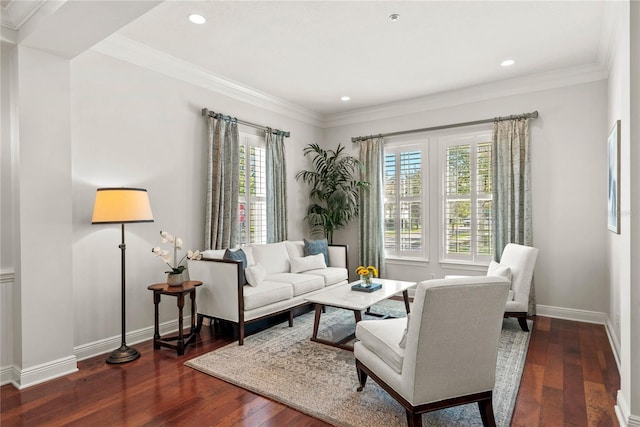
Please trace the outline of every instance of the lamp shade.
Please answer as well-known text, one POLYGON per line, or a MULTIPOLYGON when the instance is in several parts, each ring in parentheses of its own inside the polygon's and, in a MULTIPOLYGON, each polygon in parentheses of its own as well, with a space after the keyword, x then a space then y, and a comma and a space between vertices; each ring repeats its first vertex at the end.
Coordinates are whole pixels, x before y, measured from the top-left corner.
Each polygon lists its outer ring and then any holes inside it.
POLYGON ((99 188, 97 190, 92 219, 92 224, 107 223, 121 223, 154 222, 146 189, 132 188, 99 188))

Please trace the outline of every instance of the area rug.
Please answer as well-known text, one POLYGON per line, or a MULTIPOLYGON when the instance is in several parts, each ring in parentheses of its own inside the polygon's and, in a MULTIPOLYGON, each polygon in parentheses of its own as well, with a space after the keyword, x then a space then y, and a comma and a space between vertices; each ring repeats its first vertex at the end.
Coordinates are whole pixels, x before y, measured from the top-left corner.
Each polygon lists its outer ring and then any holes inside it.
MULTIPOLYGON (((294 318, 294 327, 289 328, 287 321, 244 339, 244 346, 238 346, 237 342, 185 362, 188 366, 281 403, 312 416, 337 426, 406 426, 405 410, 370 378, 362 392, 357 392, 358 383, 353 353, 310 341, 314 318, 312 312, 294 318)), ((499 345, 496 379, 493 401, 497 426, 508 426, 511 420, 527 350, 530 334, 522 331, 514 319, 505 319, 499 345)), ((423 415, 423 426, 482 426, 477 404, 468 404, 423 415)), ((335 340, 355 331, 352 311, 329 308, 321 317, 319 337, 335 340)), ((405 316, 402 302, 387 299, 373 307, 372 311, 398 316, 405 316)))

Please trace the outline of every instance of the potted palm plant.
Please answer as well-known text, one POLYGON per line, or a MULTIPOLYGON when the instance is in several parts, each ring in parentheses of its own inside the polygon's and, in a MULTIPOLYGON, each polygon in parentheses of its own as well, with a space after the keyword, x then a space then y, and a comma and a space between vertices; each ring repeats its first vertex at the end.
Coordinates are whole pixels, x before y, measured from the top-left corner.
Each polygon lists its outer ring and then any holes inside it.
POLYGON ((313 170, 302 170, 296 175, 296 179, 311 185, 310 198, 310 204, 307 210, 306 220, 314 237, 321 236, 326 237, 329 243, 333 243, 333 234, 335 230, 344 228, 349 221, 359 214, 359 192, 368 186, 367 182, 358 180, 356 174, 360 172, 363 166, 357 158, 350 156, 344 152, 345 147, 339 144, 336 150, 325 150, 317 144, 309 144, 303 151, 305 156, 312 155, 313 170))

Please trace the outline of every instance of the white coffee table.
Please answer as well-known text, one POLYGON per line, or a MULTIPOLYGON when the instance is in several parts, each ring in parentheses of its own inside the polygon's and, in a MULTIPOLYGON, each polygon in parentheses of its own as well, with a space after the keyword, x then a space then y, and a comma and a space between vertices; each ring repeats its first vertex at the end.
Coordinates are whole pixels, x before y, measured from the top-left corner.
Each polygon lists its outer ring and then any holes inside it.
POLYGON ((416 285, 416 282, 410 282, 385 279, 374 279, 373 283, 382 283, 382 288, 372 292, 364 292, 351 290, 351 286, 361 282, 358 281, 322 291, 320 291, 306 298, 307 301, 315 304, 315 315, 313 331, 311 339, 312 341, 352 351, 354 347, 344 344, 353 339, 354 335, 352 334, 336 342, 323 339, 317 336, 321 314, 323 310, 324 306, 336 307, 353 311, 356 323, 360 321, 362 317, 362 311, 367 309, 367 314, 377 315, 368 311, 369 308, 380 301, 387 299, 399 293, 402 293, 404 301, 406 312, 410 311, 409 304, 408 289, 416 285))

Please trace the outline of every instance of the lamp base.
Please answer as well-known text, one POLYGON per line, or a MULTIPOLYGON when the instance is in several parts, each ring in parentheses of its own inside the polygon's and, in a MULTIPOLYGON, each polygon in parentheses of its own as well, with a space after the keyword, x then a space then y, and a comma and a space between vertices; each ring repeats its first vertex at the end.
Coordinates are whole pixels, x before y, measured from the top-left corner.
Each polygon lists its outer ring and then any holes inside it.
POLYGON ((117 364, 129 362, 134 360, 140 357, 140 352, 134 348, 128 347, 125 343, 121 347, 111 352, 106 360, 107 363, 112 364, 117 364))

